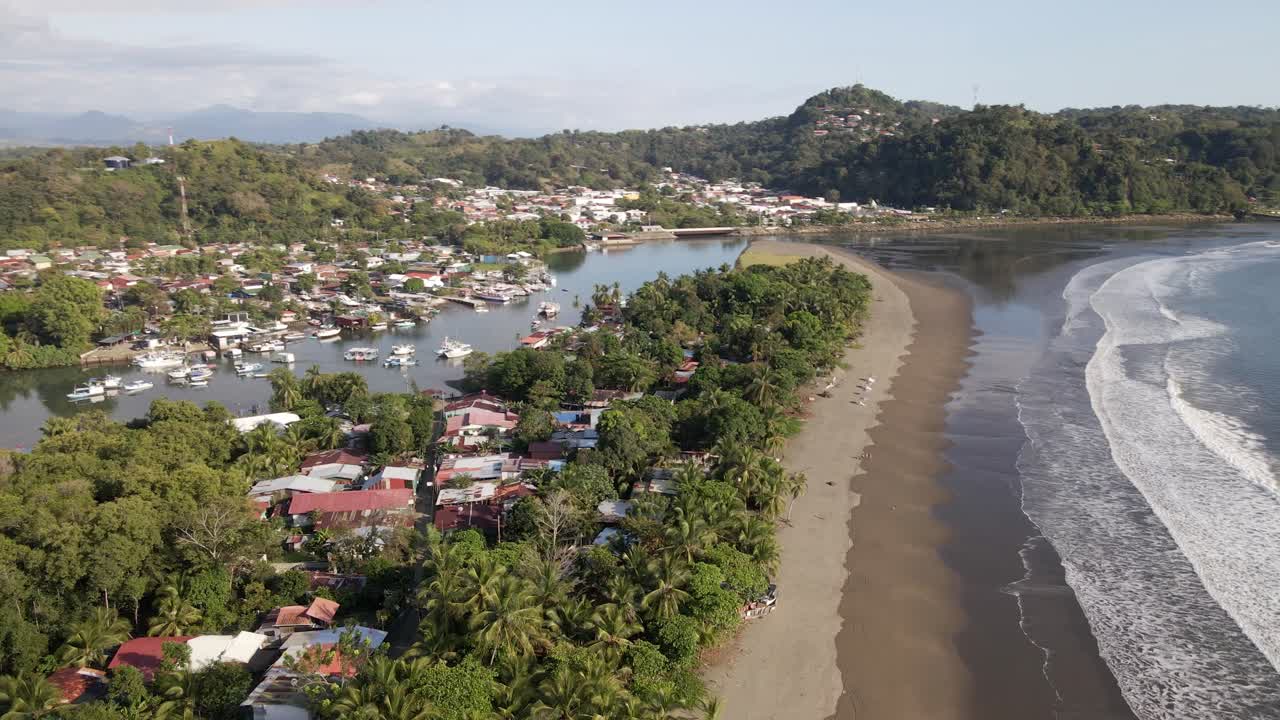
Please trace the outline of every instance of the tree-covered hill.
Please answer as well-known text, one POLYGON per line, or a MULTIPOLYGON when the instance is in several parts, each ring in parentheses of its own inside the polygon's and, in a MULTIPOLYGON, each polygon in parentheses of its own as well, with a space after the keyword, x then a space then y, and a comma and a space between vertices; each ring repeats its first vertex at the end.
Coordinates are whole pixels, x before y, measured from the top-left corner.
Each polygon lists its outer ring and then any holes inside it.
POLYGON ((1131 106, 1042 114, 1016 106, 979 107, 971 111, 924 101, 901 102, 879 91, 857 86, 820 92, 788 116, 734 124, 607 132, 566 131, 532 139, 507 139, 448 128, 409 133, 392 130, 361 131, 309 145, 257 146, 237 141, 189 142, 162 151, 165 163, 108 173, 100 161, 111 154, 150 155, 147 147, 48 150, 0 160, 0 243, 7 247, 118 242, 125 235, 137 242, 173 242, 182 238, 176 175, 186 177, 193 240, 313 238, 335 218, 343 218, 348 228, 387 229, 393 222, 374 195, 323 181, 322 173, 411 184, 441 176, 511 188, 640 186, 660 180, 666 167, 714 180, 737 178, 774 188, 861 202, 873 200, 897 206, 1062 215, 1239 211, 1255 198, 1267 205, 1280 204, 1280 111, 1253 107, 1131 106))

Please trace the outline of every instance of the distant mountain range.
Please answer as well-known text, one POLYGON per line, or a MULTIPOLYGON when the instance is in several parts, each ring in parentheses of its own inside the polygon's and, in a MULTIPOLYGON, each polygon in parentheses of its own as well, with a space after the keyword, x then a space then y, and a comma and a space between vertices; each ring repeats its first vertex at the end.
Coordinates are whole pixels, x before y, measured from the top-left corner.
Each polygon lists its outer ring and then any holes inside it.
POLYGON ((168 128, 172 127, 175 141, 232 137, 258 143, 285 143, 314 142, 353 131, 379 128, 387 125, 357 115, 340 113, 260 112, 222 105, 211 107, 171 117, 143 120, 95 111, 73 114, 46 113, 0 110, 0 144, 17 145, 121 145, 139 142, 155 144, 167 141, 168 128))

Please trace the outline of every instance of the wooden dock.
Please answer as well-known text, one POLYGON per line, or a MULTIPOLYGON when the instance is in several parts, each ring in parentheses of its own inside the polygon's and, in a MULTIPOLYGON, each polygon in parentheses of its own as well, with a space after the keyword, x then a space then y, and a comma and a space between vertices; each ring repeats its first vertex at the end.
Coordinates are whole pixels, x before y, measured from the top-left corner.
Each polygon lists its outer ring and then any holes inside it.
POLYGON ((479 306, 483 306, 487 304, 485 301, 472 298, 452 295, 447 296, 447 300, 468 306, 474 309, 479 306))

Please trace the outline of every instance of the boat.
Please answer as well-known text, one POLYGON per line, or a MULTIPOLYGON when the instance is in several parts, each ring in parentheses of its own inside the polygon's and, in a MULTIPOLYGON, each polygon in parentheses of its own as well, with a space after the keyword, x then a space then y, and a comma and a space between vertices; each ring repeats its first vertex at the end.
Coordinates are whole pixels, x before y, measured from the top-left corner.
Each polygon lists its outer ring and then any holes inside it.
POLYGON ((276 363, 289 364, 294 363, 296 359, 294 353, 284 352, 280 352, 272 357, 272 362, 276 363))
POLYGON ((242 376, 250 375, 261 370, 263 366, 261 363, 253 363, 249 364, 236 364, 235 371, 237 375, 242 376))
POLYGON ((405 344, 401 345, 392 345, 392 354, 398 356, 413 355, 416 351, 415 345, 411 344, 405 344))
POLYGON ((88 384, 100 386, 107 390, 112 390, 119 389, 122 384, 122 380, 119 376, 107 375, 100 378, 93 378, 88 381, 88 384))
POLYGON ((389 358, 383 363, 384 367, 409 367, 417 365, 417 359, 411 356, 394 356, 389 358))
POLYGON ((453 359, 465 357, 472 353, 472 347, 468 344, 460 342, 446 337, 438 350, 438 355, 446 358, 453 359))
POLYGON ((193 382, 201 380, 206 380, 213 376, 213 371, 206 367, 198 366, 192 368, 188 374, 187 378, 193 382))
POLYGON ((474 311, 485 313, 489 312, 489 308, 484 304, 478 304, 474 306, 474 311))
POLYGON ((269 378, 271 374, 264 372, 253 373, 253 378, 269 378))
POLYGON ((223 356, 229 359, 238 360, 242 357, 243 353, 242 349, 236 348, 232 348, 224 351, 223 356))
POLYGON ((167 373, 168 377, 174 380, 180 380, 188 378, 191 371, 190 367, 184 365, 184 366, 171 370, 167 373))
POLYGON ((385 322, 378 322, 370 325, 369 328, 372 331, 383 331, 388 328, 388 324, 385 322))
POLYGON ((123 388, 127 393, 132 393, 150 389, 154 387, 152 382, 145 380, 136 380, 124 384, 123 388))
POLYGON ((272 352, 274 348, 274 343, 268 342, 260 342, 252 344, 248 347, 248 351, 255 353, 265 353, 272 352))
POLYGON ((76 386, 71 393, 66 394, 68 399, 75 401, 88 399, 105 395, 105 390, 101 385, 87 384, 76 386))
POLYGON ((558 303, 550 302, 541 302, 537 312, 544 317, 555 317, 560 311, 560 306, 558 303))
POLYGON ((416 322, 412 320, 408 319, 398 320, 393 326, 398 329, 407 329, 412 328, 416 326, 416 322))
POLYGON ((341 332, 340 328, 329 326, 327 327, 323 327, 317 330, 313 335, 318 339, 327 339, 337 337, 341 332))
POLYGON ((208 387, 208 382, 207 378, 201 378, 197 379, 193 378, 188 383, 189 387, 199 388, 208 387))
POLYGON ((299 332, 291 332, 283 335, 283 340, 293 342, 305 340, 306 336, 305 333, 299 332))
POLYGON ((491 288, 483 288, 477 290, 473 293, 473 297, 490 302, 501 304, 506 304, 512 301, 511 295, 491 288))
POLYGON ((143 369, 162 369, 182 365, 185 361, 185 356, 181 353, 165 351, 152 352, 144 353, 133 358, 132 364, 143 369))
POLYGON ((376 360, 379 354, 378 348, 369 347, 358 347, 347 350, 344 354, 344 360, 361 361, 376 360))

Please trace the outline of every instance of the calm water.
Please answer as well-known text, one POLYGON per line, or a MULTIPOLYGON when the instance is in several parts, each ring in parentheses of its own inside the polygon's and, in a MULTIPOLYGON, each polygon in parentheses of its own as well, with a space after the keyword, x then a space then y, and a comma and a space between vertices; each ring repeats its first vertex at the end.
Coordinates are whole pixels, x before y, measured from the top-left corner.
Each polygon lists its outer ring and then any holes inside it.
MULTIPOLYGON (((619 284, 625 293, 664 272, 672 276, 733 262, 747 242, 740 238, 715 240, 657 242, 601 253, 564 253, 552 255, 547 263, 559 286, 504 306, 491 304, 489 313, 478 313, 462 305, 448 303, 430 323, 410 330, 396 330, 352 336, 346 332, 340 339, 322 342, 312 339, 289 344, 288 350, 297 356, 292 368, 299 376, 313 364, 328 372, 356 370, 365 375, 373 391, 406 391, 414 382, 421 388, 443 388, 445 382, 462 376, 462 360, 437 360, 434 352, 446 336, 468 342, 477 350, 491 353, 516 348, 519 338, 528 334, 540 301, 557 301, 563 309, 553 325, 576 325, 581 315, 573 300, 588 303, 595 283, 619 284), (404 369, 383 368, 380 361, 389 356, 392 344, 415 343, 420 365, 404 369), (376 346, 382 351, 378 363, 359 363, 342 360, 343 351, 352 346, 376 346)), ((201 402, 217 400, 239 415, 267 411, 270 389, 268 380, 236 377, 232 361, 219 359, 216 374, 206 388, 185 388, 169 384, 164 373, 141 371, 128 366, 89 369, 67 368, 0 374, 0 447, 26 448, 38 441, 41 424, 51 415, 67 415, 90 408, 101 409, 122 420, 144 415, 151 401, 159 396, 201 402), (109 371, 128 380, 144 376, 154 382, 156 388, 133 395, 118 394, 97 403, 73 403, 65 398, 77 383, 109 371)), ((246 360, 265 363, 264 371, 280 366, 267 363, 266 356, 246 353, 246 360)))
POLYGON ((951 503, 939 511, 954 532, 945 555, 962 580, 972 627, 956 639, 978 683, 974 718, 1276 718, 1280 712, 1280 505, 1276 476, 1280 444, 1280 300, 1274 291, 1280 272, 1280 224, 1162 229, 1062 228, 874 241, 854 248, 888 267, 945 271, 974 297, 976 330, 972 369, 948 409, 951 503))

